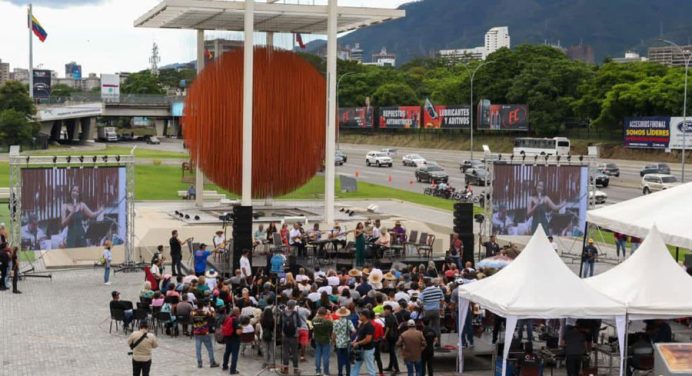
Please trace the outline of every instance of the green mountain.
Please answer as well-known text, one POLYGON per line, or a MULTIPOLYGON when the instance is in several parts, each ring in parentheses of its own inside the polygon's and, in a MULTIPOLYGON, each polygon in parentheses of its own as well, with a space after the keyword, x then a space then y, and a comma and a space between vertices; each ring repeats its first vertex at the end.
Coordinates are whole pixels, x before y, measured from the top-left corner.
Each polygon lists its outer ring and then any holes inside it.
POLYGON ((358 30, 340 38, 341 45, 359 43, 365 52, 367 58, 384 47, 397 54, 399 64, 417 57, 433 55, 438 49, 455 48, 469 48, 483 45, 484 36, 487 30, 495 26, 508 26, 513 46, 526 43, 534 44, 551 43, 565 47, 581 44, 592 46, 597 63, 608 57, 622 57, 627 50, 639 51, 645 57, 648 46, 661 44, 657 38, 670 39, 680 44, 687 43, 692 34, 692 23, 688 20, 692 10, 692 1, 686 0, 423 0, 402 5, 408 14, 405 18, 358 30))

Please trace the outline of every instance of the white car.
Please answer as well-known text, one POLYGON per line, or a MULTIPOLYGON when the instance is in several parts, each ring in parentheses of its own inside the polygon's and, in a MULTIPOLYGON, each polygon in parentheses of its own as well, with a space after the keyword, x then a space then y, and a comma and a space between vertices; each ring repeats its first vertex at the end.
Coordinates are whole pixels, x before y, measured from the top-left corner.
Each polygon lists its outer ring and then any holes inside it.
POLYGON ((425 158, 424 158, 418 154, 408 154, 403 156, 402 161, 403 165, 406 166, 419 166, 425 164, 426 162, 425 158))
POLYGON ((647 174, 642 177, 641 185, 642 193, 646 195, 650 193, 659 191, 674 187, 680 184, 677 180, 675 176, 667 174, 647 174))
POLYGON ((389 148, 385 148, 380 151, 382 152, 389 156, 389 157, 393 157, 397 155, 397 149, 389 148))
POLYGON ((593 191, 593 190, 589 192, 590 203, 593 204, 605 204, 608 196, 605 192, 599 190, 593 191))
POLYGON ((375 166, 379 167, 384 166, 392 167, 393 163, 392 158, 387 155, 387 154, 383 152, 373 151, 369 151, 366 156, 366 166, 375 166))

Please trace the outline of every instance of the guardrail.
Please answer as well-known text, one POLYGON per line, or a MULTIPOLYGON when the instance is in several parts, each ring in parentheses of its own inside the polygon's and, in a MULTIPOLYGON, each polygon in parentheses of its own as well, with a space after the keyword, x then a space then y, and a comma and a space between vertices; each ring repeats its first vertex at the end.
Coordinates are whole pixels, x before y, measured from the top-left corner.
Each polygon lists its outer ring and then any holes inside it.
POLYGON ((52 104, 79 103, 92 102, 104 102, 108 104, 119 105, 169 105, 174 102, 184 100, 184 96, 151 95, 141 94, 121 94, 119 100, 103 100, 99 92, 94 94, 74 94, 70 96, 51 97, 39 100, 39 104, 45 105, 52 104))

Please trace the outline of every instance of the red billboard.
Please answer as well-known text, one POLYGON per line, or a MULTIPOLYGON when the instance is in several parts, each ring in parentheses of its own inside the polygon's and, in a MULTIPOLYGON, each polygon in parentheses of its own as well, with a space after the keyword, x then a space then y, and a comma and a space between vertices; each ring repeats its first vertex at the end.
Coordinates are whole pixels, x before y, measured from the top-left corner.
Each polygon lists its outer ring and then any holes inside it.
POLYGON ((339 128, 372 128, 374 124, 374 107, 358 107, 356 108, 339 108, 339 128))
POLYGON ((431 107, 426 106, 423 115, 423 127, 427 129, 470 129, 470 107, 466 105, 436 105, 431 107))
POLYGON ((384 107, 380 108, 379 117, 379 128, 420 128, 421 108, 420 106, 401 106, 397 107, 384 107))
POLYGON ((477 129, 494 130, 525 131, 529 131, 528 116, 528 105, 512 104, 507 105, 497 104, 491 104, 486 100, 482 100, 479 105, 477 129))

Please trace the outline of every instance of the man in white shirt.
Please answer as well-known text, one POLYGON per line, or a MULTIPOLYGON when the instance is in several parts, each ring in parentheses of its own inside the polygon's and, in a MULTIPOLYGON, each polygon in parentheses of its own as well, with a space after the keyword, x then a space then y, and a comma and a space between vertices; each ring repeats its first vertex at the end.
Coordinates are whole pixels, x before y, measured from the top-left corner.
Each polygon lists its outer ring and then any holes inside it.
POLYGON ((300 283, 304 281, 309 281, 310 279, 306 274, 306 272, 304 268, 300 268, 297 275, 295 277, 296 282, 300 283))
POLYGON ((317 292, 317 286, 313 284, 311 288, 311 292, 307 295, 307 299, 313 302, 318 302, 321 296, 321 293, 317 292))
POLYGON ((410 295, 406 293, 406 292, 403 285, 401 285, 399 290, 395 295, 394 297, 397 302, 402 299, 409 303, 410 300, 410 295))
POLYGON ((104 262, 105 271, 104 274, 104 284, 107 285, 111 285, 110 280, 109 282, 111 264, 112 260, 111 242, 107 240, 104 244, 104 250, 102 254, 102 255, 104 262))
POLYGON ((248 284, 251 284, 251 280, 252 274, 251 264, 249 260, 249 257, 250 251, 246 249, 244 249, 242 255, 240 259, 240 266, 241 274, 248 284))
POLYGON ((314 279, 317 281, 319 279, 323 280, 326 279, 326 275, 323 270, 322 272, 319 267, 320 266, 315 266, 314 271, 314 279))
POLYGON ((372 239, 375 240, 381 237, 381 224, 379 219, 374 220, 374 224, 372 232, 372 239))
POLYGON ((292 247, 296 247, 298 251, 298 256, 303 256, 305 253, 305 245, 302 239, 303 235, 301 231, 300 232, 300 227, 298 223, 294 223, 293 227, 289 233, 289 242, 292 247))

